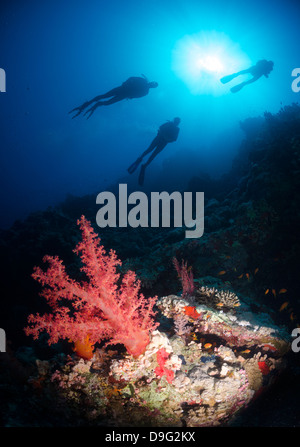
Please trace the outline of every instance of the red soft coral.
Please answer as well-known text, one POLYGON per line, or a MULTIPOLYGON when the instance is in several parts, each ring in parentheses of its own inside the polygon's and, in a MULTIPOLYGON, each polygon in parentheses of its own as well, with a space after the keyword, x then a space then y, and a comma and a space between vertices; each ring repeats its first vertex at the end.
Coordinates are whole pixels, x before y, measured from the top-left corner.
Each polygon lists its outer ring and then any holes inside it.
POLYGON ((259 368, 263 375, 268 375, 270 371, 270 369, 268 365, 267 365, 265 361, 259 361, 258 364, 259 368))
POLYGON ((199 313, 198 313, 195 306, 185 306, 184 309, 184 313, 188 316, 196 320, 197 319, 203 314, 199 313))
POLYGON ((38 315, 30 315, 28 319, 30 326, 24 329, 27 335, 32 335, 36 340, 42 331, 46 331, 49 335, 49 344, 55 343, 60 339, 65 339, 82 342, 88 338, 91 344, 108 338, 110 344, 122 343, 129 353, 136 357, 143 353, 150 340, 149 335, 159 324, 154 322, 154 314, 153 307, 158 297, 146 299, 143 295, 139 293, 140 285, 134 272, 128 271, 124 276, 119 289, 117 285, 120 276, 116 270, 117 266, 122 264, 112 249, 108 255, 90 224, 83 215, 78 223, 82 232, 82 240, 73 251, 80 256, 83 263, 82 270, 90 281, 79 283, 73 280, 68 276, 61 260, 57 257, 45 256, 43 261, 49 264, 47 272, 36 266, 32 276, 45 287, 40 295, 44 296, 53 310, 53 314, 38 315))
POLYGON ((168 382, 169 383, 171 383, 174 378, 174 371, 166 368, 164 365, 169 357, 169 354, 166 352, 165 348, 162 348, 157 351, 157 361, 159 366, 155 368, 155 374, 159 377, 163 377, 161 376, 165 375, 168 382))
POLYGON ((182 261, 181 267, 176 257, 173 258, 173 263, 179 277, 181 281, 183 289, 182 293, 182 297, 185 298, 189 296, 193 295, 195 288, 193 273, 191 268, 187 266, 187 262, 182 261))

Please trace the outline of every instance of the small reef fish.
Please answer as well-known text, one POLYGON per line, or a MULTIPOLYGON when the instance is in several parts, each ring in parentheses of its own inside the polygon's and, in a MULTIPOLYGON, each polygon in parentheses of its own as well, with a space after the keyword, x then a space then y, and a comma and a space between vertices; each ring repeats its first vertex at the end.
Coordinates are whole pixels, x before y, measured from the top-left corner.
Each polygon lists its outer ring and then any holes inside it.
POLYGON ((292 311, 290 315, 290 320, 292 321, 296 320, 294 319, 296 318, 294 313, 292 311))
POLYGON ((221 307, 222 307, 225 305, 221 302, 220 302, 216 304, 216 306, 221 307))
POLYGON ((281 306, 279 310, 281 312, 282 311, 288 306, 289 302, 284 302, 281 306))
POLYGON ((210 349, 212 346, 212 344, 210 343, 206 343, 204 346, 205 349, 210 349))
POLYGON ((265 294, 265 295, 269 293, 269 289, 266 289, 265 294))
POLYGON ((276 296, 276 290, 274 289, 272 289, 272 293, 274 296, 275 298, 276 296))
POLYGON ((241 352, 243 354, 247 354, 251 352, 250 349, 247 349, 241 352))
POLYGON ((249 282, 250 279, 250 277, 249 273, 246 273, 246 276, 249 282))
POLYGON ((238 276, 238 279, 241 279, 242 278, 244 274, 240 274, 242 275, 238 276))
POLYGON ((226 271, 224 270, 220 270, 222 271, 218 272, 219 277, 220 276, 226 274, 226 271))
POLYGON ((287 289, 283 288, 281 290, 280 288, 279 294, 282 294, 287 292, 287 289))
POLYGON ((259 270, 259 268, 256 268, 254 272, 254 275, 256 275, 259 270))

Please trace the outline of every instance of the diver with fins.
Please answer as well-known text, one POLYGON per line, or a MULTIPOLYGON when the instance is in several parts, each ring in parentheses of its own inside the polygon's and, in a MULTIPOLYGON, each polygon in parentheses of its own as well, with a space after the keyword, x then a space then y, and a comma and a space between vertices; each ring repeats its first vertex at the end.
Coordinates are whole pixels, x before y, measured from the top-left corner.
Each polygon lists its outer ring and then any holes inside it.
POLYGON ((156 136, 153 140, 148 148, 144 152, 127 170, 130 174, 134 173, 139 166, 143 159, 147 154, 152 153, 147 161, 143 164, 142 164, 139 176, 139 185, 143 185, 144 181, 145 172, 146 168, 161 151, 165 148, 168 143, 174 142, 178 139, 179 130, 178 126, 180 122, 180 118, 177 117, 172 120, 174 121, 169 121, 161 125, 159 128, 156 136))
POLYGON ((129 78, 119 86, 101 95, 99 95, 89 101, 87 101, 80 106, 73 109, 68 113, 78 112, 71 118, 73 119, 84 111, 83 115, 88 115, 87 120, 91 116, 98 107, 110 105, 117 102, 127 99, 139 98, 145 96, 149 93, 150 88, 154 88, 158 87, 158 82, 149 82, 147 78, 143 74, 142 77, 131 77, 129 78), (88 106, 95 102, 95 104, 89 109, 85 110, 88 106), (106 98, 110 98, 105 101, 101 101, 106 98))
POLYGON ((241 75, 247 74, 251 74, 252 78, 247 81, 241 83, 231 88, 231 92, 235 93, 241 90, 245 86, 252 83, 257 81, 260 77, 264 76, 268 78, 269 74, 273 69, 274 63, 271 61, 263 60, 259 60, 255 65, 249 68, 230 75, 225 76, 219 80, 224 84, 229 82, 235 78, 241 75))

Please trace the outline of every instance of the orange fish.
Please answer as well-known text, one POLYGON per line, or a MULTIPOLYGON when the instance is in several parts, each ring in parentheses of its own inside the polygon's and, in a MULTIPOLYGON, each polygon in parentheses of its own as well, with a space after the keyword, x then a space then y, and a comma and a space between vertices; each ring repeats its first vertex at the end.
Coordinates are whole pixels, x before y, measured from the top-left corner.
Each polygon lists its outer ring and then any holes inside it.
POLYGON ((288 306, 289 302, 284 302, 281 306, 279 310, 280 312, 286 308, 288 306))
POLYGON ((293 312, 290 314, 290 320, 293 321, 294 321, 296 317, 295 316, 293 312))
POLYGON ((212 347, 212 344, 210 343, 206 343, 204 346, 205 349, 208 349, 212 347))
POLYGON ((221 270, 218 274, 220 276, 225 274, 227 272, 225 270, 221 270))
POLYGON ((250 277, 249 273, 246 273, 246 276, 249 282, 250 277))
POLYGON ((224 304, 221 302, 220 302, 216 304, 216 306, 221 307, 223 307, 224 304))
POLYGON ((250 349, 247 349, 243 351, 240 353, 244 353, 247 354, 251 352, 250 349))
POLYGON ((281 290, 280 288, 279 294, 282 294, 287 292, 287 289, 283 288, 281 290))
MULTIPOLYGON (((94 353, 94 344, 90 342, 88 334, 85 339, 81 340, 74 341, 74 345, 73 350, 78 356, 86 360, 90 360, 93 357, 94 353)), ((72 340, 69 341, 72 342, 72 340)))
POLYGON ((254 275, 258 273, 257 272, 259 271, 259 268, 256 268, 254 272, 254 275))
POLYGON ((265 294, 265 295, 269 293, 269 289, 266 289, 265 294))
POLYGON ((272 293, 274 296, 275 298, 276 296, 276 290, 274 289, 272 289, 272 293))
POLYGON ((240 279, 244 276, 243 275, 242 273, 239 277, 238 275, 238 279, 240 279))

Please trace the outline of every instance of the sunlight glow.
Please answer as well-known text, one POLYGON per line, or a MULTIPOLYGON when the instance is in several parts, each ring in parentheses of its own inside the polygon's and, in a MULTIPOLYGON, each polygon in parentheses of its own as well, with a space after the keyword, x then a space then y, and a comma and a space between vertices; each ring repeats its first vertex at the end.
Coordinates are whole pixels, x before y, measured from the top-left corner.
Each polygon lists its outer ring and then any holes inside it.
POLYGON ((220 78, 225 75, 229 74, 248 67, 252 64, 247 55, 242 52, 238 44, 233 42, 230 38, 223 33, 212 31, 203 31, 195 35, 185 36, 177 42, 173 50, 172 69, 176 74, 188 87, 193 94, 207 94, 217 96, 228 93, 228 89, 220 82, 220 78))
POLYGON ((208 55, 203 58, 198 59, 196 63, 198 67, 206 70, 208 71, 221 73, 224 68, 222 63, 219 58, 212 55, 208 55))

